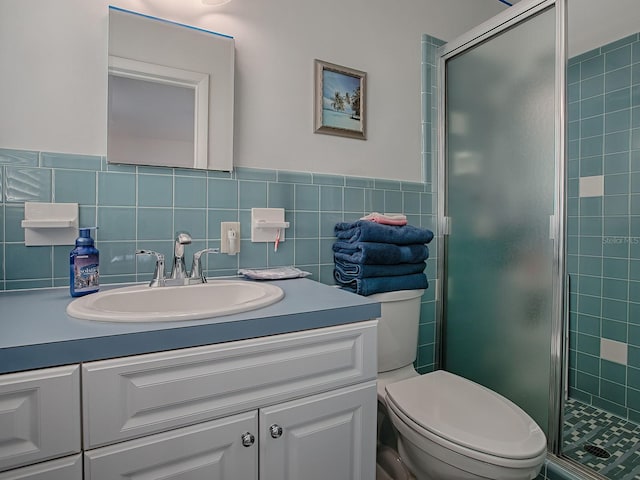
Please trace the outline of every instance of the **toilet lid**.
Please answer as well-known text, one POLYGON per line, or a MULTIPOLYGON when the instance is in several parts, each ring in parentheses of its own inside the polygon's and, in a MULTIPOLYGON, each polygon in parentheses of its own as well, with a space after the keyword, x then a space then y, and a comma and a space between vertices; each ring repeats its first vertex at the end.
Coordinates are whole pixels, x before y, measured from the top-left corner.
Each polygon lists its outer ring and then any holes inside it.
POLYGON ((448 441, 475 451, 507 459, 529 459, 537 456, 546 450, 546 437, 537 424, 520 408, 504 397, 480 385, 445 371, 436 371, 421 376, 386 385, 387 399, 409 419, 424 429, 448 441))

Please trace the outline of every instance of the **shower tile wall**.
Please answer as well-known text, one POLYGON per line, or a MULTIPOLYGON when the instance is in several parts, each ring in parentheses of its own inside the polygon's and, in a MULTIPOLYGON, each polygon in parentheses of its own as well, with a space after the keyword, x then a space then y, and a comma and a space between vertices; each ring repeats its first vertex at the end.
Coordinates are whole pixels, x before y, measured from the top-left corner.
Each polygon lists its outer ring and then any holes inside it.
POLYGON ((568 271, 570 275, 570 396, 634 421, 640 421, 640 35, 636 34, 570 59, 568 71, 568 242, 568 271))

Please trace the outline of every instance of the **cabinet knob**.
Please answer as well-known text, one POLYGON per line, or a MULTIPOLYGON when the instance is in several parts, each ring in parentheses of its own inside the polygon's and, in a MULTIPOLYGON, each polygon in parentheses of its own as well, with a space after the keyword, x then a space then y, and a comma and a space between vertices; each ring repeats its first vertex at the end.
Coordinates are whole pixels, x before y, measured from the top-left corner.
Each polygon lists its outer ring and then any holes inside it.
POLYGON ((251 433, 247 432, 241 435, 242 442, 243 447, 249 447, 253 445, 255 441, 255 437, 251 433))
POLYGON ((273 439, 278 438, 282 435, 283 431, 282 427, 276 424, 272 424, 269 428, 270 434, 273 439))

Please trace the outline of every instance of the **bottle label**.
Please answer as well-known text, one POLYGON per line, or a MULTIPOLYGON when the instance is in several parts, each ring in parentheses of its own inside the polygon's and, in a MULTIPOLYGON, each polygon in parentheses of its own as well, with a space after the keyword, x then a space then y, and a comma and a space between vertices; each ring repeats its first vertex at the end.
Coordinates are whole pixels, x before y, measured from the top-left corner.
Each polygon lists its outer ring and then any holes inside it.
POLYGON ((95 291, 99 286, 99 278, 98 257, 95 255, 79 255, 75 257, 74 264, 74 288, 75 292, 95 291))

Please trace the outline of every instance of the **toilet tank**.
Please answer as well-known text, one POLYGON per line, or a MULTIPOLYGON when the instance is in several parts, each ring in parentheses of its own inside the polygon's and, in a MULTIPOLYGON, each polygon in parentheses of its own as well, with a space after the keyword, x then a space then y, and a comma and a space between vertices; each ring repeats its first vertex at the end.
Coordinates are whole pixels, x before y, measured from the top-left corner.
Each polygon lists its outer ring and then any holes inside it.
POLYGON ((378 325, 378 372, 385 372, 403 367, 412 364, 416 358, 417 350, 421 298, 424 290, 403 290, 371 295, 368 298, 381 303, 381 316, 378 325))

